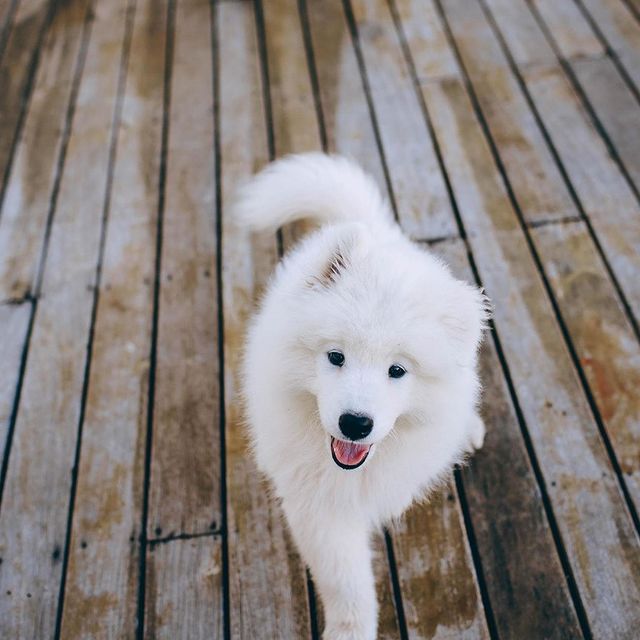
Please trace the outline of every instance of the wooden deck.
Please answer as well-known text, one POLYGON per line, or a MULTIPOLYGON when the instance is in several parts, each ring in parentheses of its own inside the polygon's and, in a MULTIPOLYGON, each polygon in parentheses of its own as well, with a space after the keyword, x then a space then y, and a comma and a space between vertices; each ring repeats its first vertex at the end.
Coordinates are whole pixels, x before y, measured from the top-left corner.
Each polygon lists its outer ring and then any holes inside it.
POLYGON ((487 445, 441 492, 377 538, 376 572, 381 603, 380 638, 636 639, 640 630, 640 0, 231 0, 0 0, 0 638, 315 639, 322 628, 321 608, 278 512, 247 453, 240 424, 237 371, 242 335, 253 301, 296 229, 271 238, 248 237, 224 215, 233 186, 275 156, 321 148, 353 156, 379 180, 407 233, 445 257, 460 276, 483 285, 495 306, 494 326, 481 352, 487 445))

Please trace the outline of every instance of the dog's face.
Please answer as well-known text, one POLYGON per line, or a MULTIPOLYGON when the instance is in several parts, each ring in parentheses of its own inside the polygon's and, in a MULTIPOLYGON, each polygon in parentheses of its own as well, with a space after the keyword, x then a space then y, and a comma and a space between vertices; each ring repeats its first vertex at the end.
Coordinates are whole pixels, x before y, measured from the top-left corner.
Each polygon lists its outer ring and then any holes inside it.
POLYGON ((405 425, 427 423, 441 406, 451 384, 464 368, 473 368, 485 312, 483 299, 477 290, 454 279, 443 265, 417 248, 412 255, 390 257, 369 249, 353 231, 317 265, 314 275, 305 279, 305 290, 298 302, 295 333, 299 356, 296 376, 304 380, 304 390, 314 395, 321 424, 327 435, 328 449, 335 463, 343 469, 359 469, 373 456, 376 445, 405 425))
POLYGON ((326 343, 317 353, 315 367, 315 392, 321 423, 331 438, 331 451, 334 462, 344 469, 354 469, 364 464, 371 452, 371 445, 384 439, 393 428, 398 418, 411 404, 410 399, 416 379, 413 360, 408 353, 391 351, 362 341, 349 340, 338 330, 335 341, 326 343))

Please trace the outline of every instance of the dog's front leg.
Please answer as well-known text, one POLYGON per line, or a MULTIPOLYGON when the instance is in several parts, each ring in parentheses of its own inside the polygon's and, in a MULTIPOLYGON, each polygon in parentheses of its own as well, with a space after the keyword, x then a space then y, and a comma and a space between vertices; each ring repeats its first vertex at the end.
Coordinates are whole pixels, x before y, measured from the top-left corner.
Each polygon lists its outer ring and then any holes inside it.
POLYGON ((290 527, 302 556, 309 567, 324 608, 325 624, 322 640, 375 640, 377 628, 377 605, 370 544, 370 536, 367 526, 356 522, 332 521, 331 517, 321 518, 316 515, 312 518, 287 513, 290 527))

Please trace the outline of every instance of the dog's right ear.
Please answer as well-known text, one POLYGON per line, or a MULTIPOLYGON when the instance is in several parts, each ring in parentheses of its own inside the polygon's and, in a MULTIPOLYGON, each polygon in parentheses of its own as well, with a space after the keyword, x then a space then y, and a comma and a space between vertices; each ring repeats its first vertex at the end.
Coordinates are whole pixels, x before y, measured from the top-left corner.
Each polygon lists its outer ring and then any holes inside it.
POLYGON ((314 262, 313 272, 306 280, 307 285, 311 288, 327 289, 335 285, 346 271, 351 268, 355 258, 363 252, 365 241, 362 224, 355 223, 326 229, 324 231, 325 236, 318 254, 318 260, 314 262))

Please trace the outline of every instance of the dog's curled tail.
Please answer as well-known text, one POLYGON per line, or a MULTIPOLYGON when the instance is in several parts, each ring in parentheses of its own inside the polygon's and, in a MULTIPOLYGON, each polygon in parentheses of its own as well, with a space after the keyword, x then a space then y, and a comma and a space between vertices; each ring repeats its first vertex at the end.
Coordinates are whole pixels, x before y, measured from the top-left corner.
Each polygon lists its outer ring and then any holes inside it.
POLYGON ((306 153, 287 156, 269 165, 254 177, 239 190, 234 205, 234 215, 239 224, 258 230, 276 229, 282 225, 302 219, 310 219, 322 223, 349 222, 393 222, 390 208, 383 199, 374 180, 357 165, 346 158, 319 153, 306 153))

